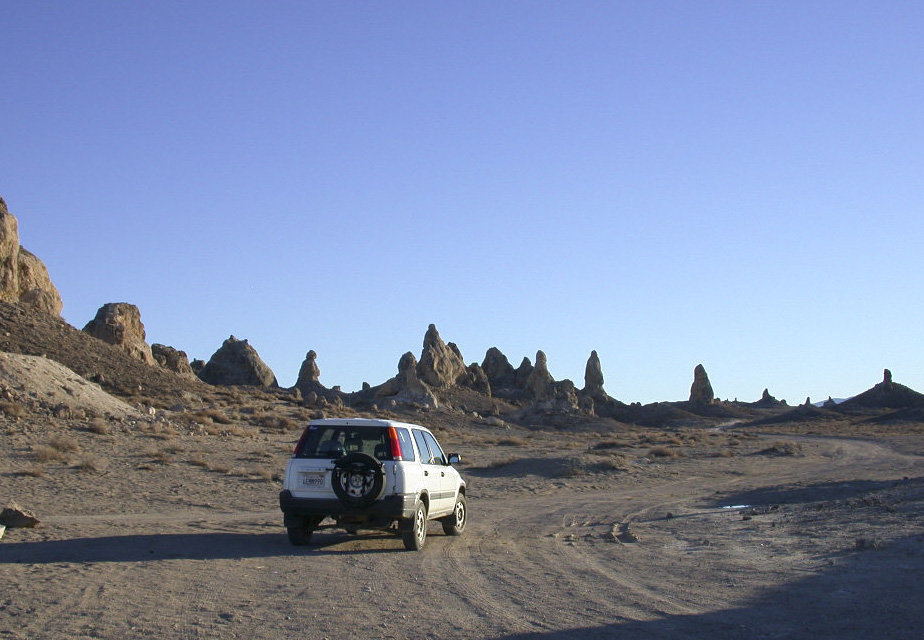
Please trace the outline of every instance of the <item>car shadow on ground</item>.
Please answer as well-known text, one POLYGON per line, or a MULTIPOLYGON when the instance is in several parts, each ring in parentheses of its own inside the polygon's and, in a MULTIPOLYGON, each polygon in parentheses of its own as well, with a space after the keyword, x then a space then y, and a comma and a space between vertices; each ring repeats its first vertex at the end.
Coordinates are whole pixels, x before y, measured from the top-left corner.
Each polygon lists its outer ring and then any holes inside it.
POLYGON ((146 562, 181 559, 212 560, 248 558, 260 558, 323 554, 358 555, 399 552, 404 549, 399 538, 387 532, 351 535, 342 532, 317 534, 310 545, 296 547, 289 543, 284 530, 280 528, 278 532, 250 533, 217 532, 144 534, 75 538, 55 540, 14 542, 8 538, 0 544, 0 566, 11 564, 98 563, 146 562))

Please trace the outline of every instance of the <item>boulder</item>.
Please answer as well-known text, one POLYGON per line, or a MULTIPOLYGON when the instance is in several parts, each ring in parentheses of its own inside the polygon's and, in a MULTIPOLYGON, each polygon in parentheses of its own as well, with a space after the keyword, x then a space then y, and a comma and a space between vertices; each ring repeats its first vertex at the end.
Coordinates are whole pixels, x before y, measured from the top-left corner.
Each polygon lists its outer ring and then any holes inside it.
POLYGON ((34 513, 21 507, 15 502, 10 502, 8 507, 3 509, 0 513, 0 526, 12 528, 31 528, 36 526, 39 522, 34 513))
POLYGON ((196 375, 191 366, 187 354, 183 351, 178 350, 172 347, 156 343, 151 346, 151 350, 154 360, 164 368, 173 372, 184 378, 191 379, 195 379, 196 375))
POLYGON ((88 323, 83 329, 85 333, 117 347, 132 357, 153 365, 157 363, 153 355, 151 347, 145 342, 145 330, 141 320, 141 313, 137 306, 127 303, 108 303, 102 306, 98 311, 95 318, 88 323))
POLYGON ((492 389, 511 389, 516 387, 517 373, 504 354, 497 347, 492 347, 487 351, 481 367, 487 377, 492 389))
POLYGON ((715 398, 714 392, 703 364, 698 364, 694 370, 694 380, 691 387, 689 402, 697 406, 702 407, 712 404, 715 398))
POLYGON ((420 380, 432 387, 437 388, 453 386, 466 374, 467 368, 459 350, 454 344, 448 345, 443 342, 435 326, 430 324, 425 335, 421 357, 417 365, 417 374, 420 380))
POLYGON ((237 385, 267 387, 274 387, 278 386, 275 376, 272 371, 262 360, 254 348, 250 346, 247 340, 238 340, 232 334, 213 355, 198 374, 203 381, 215 385, 237 385))
POLYGON ((553 393, 553 386, 554 380, 548 370, 546 354, 539 349, 536 356, 536 363, 528 377, 525 384, 525 389, 530 396, 536 401, 547 399, 551 397, 553 393))
POLYGON ((60 295, 51 280, 45 265, 35 256, 19 245, 18 223, 15 217, 9 213, 5 201, 0 197, 0 300, 21 304, 35 310, 53 315, 60 315, 62 304, 60 295))
POLYGON ((582 394, 598 402, 602 403, 609 400, 609 396, 604 389, 604 380, 600 361, 597 352, 593 349, 587 362, 585 370, 585 385, 582 394))

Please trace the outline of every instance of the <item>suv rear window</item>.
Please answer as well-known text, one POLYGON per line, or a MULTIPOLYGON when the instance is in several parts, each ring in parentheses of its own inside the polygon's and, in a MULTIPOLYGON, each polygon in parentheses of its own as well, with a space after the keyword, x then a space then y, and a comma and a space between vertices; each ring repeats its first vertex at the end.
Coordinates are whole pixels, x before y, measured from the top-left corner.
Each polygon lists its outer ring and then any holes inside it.
POLYGON ((314 425, 309 425, 295 456, 299 458, 320 458, 333 459, 355 452, 361 452, 383 461, 393 460, 387 438, 386 427, 378 426, 314 425))

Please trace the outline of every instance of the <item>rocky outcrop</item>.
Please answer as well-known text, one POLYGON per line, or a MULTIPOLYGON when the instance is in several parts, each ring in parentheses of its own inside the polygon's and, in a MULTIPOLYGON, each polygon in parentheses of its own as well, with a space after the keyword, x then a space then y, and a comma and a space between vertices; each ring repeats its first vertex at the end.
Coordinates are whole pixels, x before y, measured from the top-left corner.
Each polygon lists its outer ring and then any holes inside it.
POLYGON ((39 520, 34 513, 20 506, 15 502, 10 502, 9 505, 0 512, 0 525, 11 528, 32 528, 39 524, 39 520))
POLYGON ((715 398, 714 392, 703 364, 698 364, 694 370, 694 380, 691 387, 689 402, 699 407, 704 407, 713 403, 715 398))
POLYGON ((232 334, 212 356, 198 374, 203 381, 215 385, 237 385, 267 387, 278 387, 275 375, 272 371, 262 360, 254 348, 250 346, 247 340, 238 340, 232 334))
POLYGON ((543 351, 539 350, 536 355, 536 363, 528 377, 525 384, 525 389, 532 399, 538 401, 549 399, 552 395, 554 381, 548 369, 546 355, 543 351))
POLYGON ((418 378, 419 363, 411 352, 407 352, 400 358, 398 366, 398 375, 377 388, 374 395, 377 399, 419 407, 434 408, 438 407, 437 398, 427 384, 418 378))
POLYGON ((63 305, 59 293, 52 283, 45 265, 34 255, 19 245, 18 223, 15 217, 8 211, 6 203, 0 197, 0 300, 21 304, 35 310, 59 316, 63 305))
POLYGON ((769 408, 783 406, 787 404, 785 400, 781 401, 770 394, 768 389, 764 388, 761 399, 754 404, 754 406, 765 408, 769 408))
POLYGON ((524 357, 519 367, 515 371, 515 386, 520 389, 525 389, 527 385, 527 382, 533 371, 533 365, 528 357, 524 357))
POLYGON ((467 374, 467 368, 457 346, 453 344, 448 345, 443 342, 435 326, 430 324, 425 336, 420 360, 417 365, 417 374, 421 381, 434 388, 450 387, 456 384, 467 374))
POLYGON ((602 367, 597 352, 593 349, 588 360, 585 369, 585 385, 582 394, 596 402, 603 403, 607 402, 610 398, 604 389, 604 380, 602 372, 602 367))
POLYGON ((316 361, 317 355, 314 350, 309 350, 300 368, 297 380, 295 386, 303 393, 311 391, 316 391, 320 388, 324 388, 319 381, 320 371, 316 361))
POLYGON ((152 353, 151 347, 145 341, 146 337, 144 327, 142 323, 140 310, 133 304, 121 302, 122 303, 107 303, 99 309, 94 319, 89 322, 83 329, 85 333, 117 347, 132 357, 153 365, 157 363, 152 353))
POLYGON ((488 396, 492 396, 492 388, 488 377, 480 365, 476 363, 472 363, 468 368, 468 377, 466 381, 467 386, 478 392, 488 396))
POLYGON ((517 373, 504 354, 497 347, 491 347, 486 353, 485 357, 481 365, 481 368, 487 377, 492 389, 492 390, 503 389, 511 389, 516 387, 517 373))
POLYGON ((195 379, 196 375, 191 367, 187 354, 183 351, 178 350, 172 347, 156 343, 151 346, 151 351, 155 361, 162 367, 188 379, 195 379))
POLYGON ((883 373, 883 380, 870 389, 841 403, 838 408, 847 409, 859 407, 881 409, 897 409, 924 406, 924 395, 908 387, 893 381, 890 369, 885 369, 883 373))

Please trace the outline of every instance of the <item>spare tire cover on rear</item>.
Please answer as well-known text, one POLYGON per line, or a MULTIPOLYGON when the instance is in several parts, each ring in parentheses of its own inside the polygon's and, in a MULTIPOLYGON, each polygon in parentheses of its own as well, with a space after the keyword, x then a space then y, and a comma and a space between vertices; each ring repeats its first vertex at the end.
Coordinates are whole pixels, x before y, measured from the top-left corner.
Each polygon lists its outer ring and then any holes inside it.
POLYGON ((332 489, 342 503, 346 506, 352 508, 362 508, 370 505, 379 498, 384 488, 384 468, 382 463, 373 457, 363 453, 353 452, 335 461, 335 467, 332 473, 332 489))

